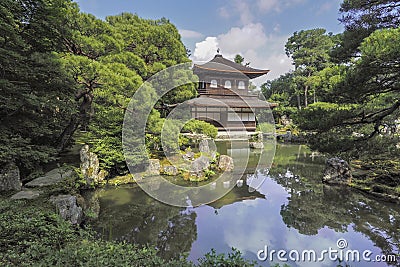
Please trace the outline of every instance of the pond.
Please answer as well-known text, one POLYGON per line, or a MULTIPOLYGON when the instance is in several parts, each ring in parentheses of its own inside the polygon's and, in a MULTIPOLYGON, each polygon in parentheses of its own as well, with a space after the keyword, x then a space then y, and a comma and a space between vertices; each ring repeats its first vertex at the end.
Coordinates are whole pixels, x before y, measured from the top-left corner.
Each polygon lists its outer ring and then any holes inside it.
POLYGON ((270 266, 271 262, 283 264, 285 259, 290 266, 336 266, 338 262, 335 258, 342 253, 343 257, 352 266, 396 266, 396 263, 377 262, 376 256, 387 256, 400 253, 400 207, 395 204, 382 201, 346 187, 332 187, 321 184, 321 176, 324 166, 324 159, 301 145, 278 145, 272 166, 268 174, 265 169, 248 169, 243 178, 246 182, 240 187, 236 186, 220 200, 209 204, 194 208, 179 208, 163 204, 150 197, 135 185, 106 188, 94 193, 100 204, 100 212, 99 217, 92 226, 103 238, 155 246, 162 257, 169 258, 176 257, 182 253, 187 253, 188 259, 194 262, 213 248, 219 253, 230 252, 232 247, 239 249, 245 258, 257 261, 261 266, 270 266), (250 192, 247 181, 255 175, 264 177, 265 181, 256 191, 250 192), (287 254, 281 254, 280 261, 276 252, 271 260, 271 250, 285 250, 287 254), (329 253, 322 250, 336 250, 330 260, 329 253), (266 260, 264 251, 266 247, 268 256, 266 260), (316 252, 315 258, 311 250, 316 252), (358 262, 357 253, 361 257, 358 262))

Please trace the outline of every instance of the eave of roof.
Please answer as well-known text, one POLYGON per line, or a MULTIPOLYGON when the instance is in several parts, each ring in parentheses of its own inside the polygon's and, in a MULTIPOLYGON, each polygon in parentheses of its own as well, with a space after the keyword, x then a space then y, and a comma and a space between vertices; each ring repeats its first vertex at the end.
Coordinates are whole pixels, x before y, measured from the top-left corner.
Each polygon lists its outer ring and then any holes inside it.
POLYGON ((235 62, 229 60, 222 57, 222 55, 216 55, 212 60, 204 64, 200 65, 196 64, 194 65, 194 69, 206 70, 208 71, 228 73, 242 73, 249 77, 251 79, 255 78, 268 73, 271 70, 266 70, 256 69, 249 67, 244 66, 235 62))
POLYGON ((191 106, 208 107, 214 107, 247 108, 272 108, 278 105, 275 103, 270 103, 266 101, 261 100, 256 97, 224 97, 220 98, 208 96, 201 96, 187 101, 187 104, 191 106))

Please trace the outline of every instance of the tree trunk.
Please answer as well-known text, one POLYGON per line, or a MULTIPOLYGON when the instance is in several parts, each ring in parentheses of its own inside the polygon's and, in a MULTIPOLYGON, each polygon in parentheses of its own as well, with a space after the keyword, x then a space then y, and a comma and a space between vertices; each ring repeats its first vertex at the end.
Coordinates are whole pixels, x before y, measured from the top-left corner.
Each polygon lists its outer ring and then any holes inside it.
POLYGON ((58 140, 58 144, 57 148, 61 151, 66 147, 80 124, 81 124, 86 128, 89 122, 91 108, 92 110, 93 95, 90 90, 82 91, 77 93, 74 100, 78 101, 82 98, 84 98, 79 108, 79 113, 72 116, 70 121, 68 125, 60 136, 58 140))
POLYGON ((308 87, 310 86, 305 86, 304 93, 304 99, 305 97, 304 102, 304 106, 307 107, 308 105, 308 87))
POLYGON ((77 128, 78 128, 80 121, 80 115, 76 114, 71 119, 68 125, 60 136, 58 140, 58 144, 57 149, 60 151, 62 151, 68 144, 77 128))
POLYGON ((301 103, 300 94, 297 94, 297 101, 298 109, 301 110, 301 103))

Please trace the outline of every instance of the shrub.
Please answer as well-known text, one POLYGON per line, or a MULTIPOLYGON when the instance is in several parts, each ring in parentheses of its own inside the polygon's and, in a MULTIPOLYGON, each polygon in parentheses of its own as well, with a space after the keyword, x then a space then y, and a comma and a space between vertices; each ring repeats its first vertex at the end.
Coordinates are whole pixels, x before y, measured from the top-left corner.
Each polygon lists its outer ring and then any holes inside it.
POLYGON ((216 137, 218 133, 218 129, 216 127, 209 123, 203 121, 192 119, 185 124, 182 130, 184 132, 188 132, 196 134, 203 134, 208 136, 212 138, 216 137))

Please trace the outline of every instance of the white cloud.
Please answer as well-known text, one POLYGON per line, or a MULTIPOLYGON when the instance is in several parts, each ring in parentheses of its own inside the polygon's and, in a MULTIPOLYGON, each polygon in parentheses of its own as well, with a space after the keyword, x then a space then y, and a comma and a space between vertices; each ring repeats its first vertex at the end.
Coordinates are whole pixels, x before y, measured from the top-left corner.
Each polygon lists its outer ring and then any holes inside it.
POLYGON ((255 24, 250 24, 246 25, 242 28, 236 27, 231 28, 226 34, 222 34, 218 36, 218 41, 221 49, 223 53, 232 54, 236 54, 241 51, 244 52, 248 50, 252 50, 256 49, 265 45, 267 41, 267 38, 263 28, 262 24, 259 23, 255 24))
POLYGON ((230 17, 231 16, 226 7, 221 7, 218 9, 218 13, 221 17, 226 19, 230 17))
POLYGON ((273 11, 277 11, 279 12, 283 10, 284 9, 300 4, 305 2, 307 0, 257 0, 257 7, 262 11, 266 13, 266 12, 273 11))
POLYGON ((279 6, 279 3, 282 1, 276 0, 257 0, 257 6, 261 11, 266 12, 270 11, 274 9, 276 10, 279 6))
POLYGON ((204 35, 201 33, 195 31, 183 29, 179 29, 179 34, 180 34, 182 38, 202 38, 204 35))
POLYGON ((204 61, 209 60, 215 55, 218 48, 218 44, 217 37, 206 37, 205 40, 200 42, 196 43, 195 48, 192 59, 194 61, 204 61))
POLYGON ((253 15, 250 9, 250 7, 247 3, 247 2, 239 0, 236 0, 234 3, 236 10, 239 15, 241 24, 244 25, 251 23, 252 23, 253 19, 253 15))

